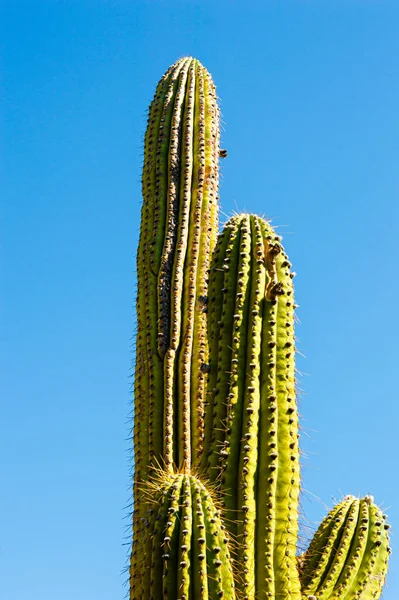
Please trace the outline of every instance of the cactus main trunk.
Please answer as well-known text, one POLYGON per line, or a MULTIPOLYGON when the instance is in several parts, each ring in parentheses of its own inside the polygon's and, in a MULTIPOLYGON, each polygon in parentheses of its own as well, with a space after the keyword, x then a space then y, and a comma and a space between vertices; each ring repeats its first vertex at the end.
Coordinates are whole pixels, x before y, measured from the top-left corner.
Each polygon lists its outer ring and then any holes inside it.
POLYGON ((136 359, 135 396, 136 400, 135 469, 139 477, 146 478, 150 464, 160 463, 167 468, 177 465, 190 464, 192 455, 196 456, 201 452, 202 436, 204 365, 207 359, 204 305, 200 302, 205 298, 209 259, 217 234, 218 159, 219 147, 219 117, 214 85, 207 71, 194 59, 182 59, 169 69, 158 85, 149 113, 144 152, 142 217, 137 262, 138 291, 137 306, 138 329, 136 359))
POLYGON ((133 540, 130 569, 130 600, 378 600, 384 582, 389 551, 387 528, 383 515, 369 496, 360 500, 350 496, 332 510, 320 526, 306 553, 296 558, 300 480, 297 412, 295 390, 295 364, 293 274, 279 237, 264 219, 247 213, 231 218, 217 236, 218 166, 219 152, 219 112, 212 77, 196 59, 184 58, 176 62, 159 82, 149 113, 144 149, 143 202, 137 262, 138 283, 134 415, 134 481, 133 540))
POLYGON ((139 246, 137 256, 137 328, 135 383, 134 458, 135 474, 134 537, 136 541, 132 551, 131 584, 136 588, 132 597, 142 598, 147 584, 141 584, 149 576, 145 561, 149 554, 149 543, 144 533, 147 517, 144 502, 140 502, 140 482, 148 480, 153 466, 160 465, 172 473, 174 465, 189 470, 192 462, 198 462, 202 449, 204 410, 204 380, 207 368, 206 305, 206 291, 210 257, 217 237, 218 165, 219 155, 219 115, 214 84, 209 74, 197 60, 185 57, 171 67, 159 83, 149 113, 144 146, 144 161, 142 185, 143 197, 139 246))

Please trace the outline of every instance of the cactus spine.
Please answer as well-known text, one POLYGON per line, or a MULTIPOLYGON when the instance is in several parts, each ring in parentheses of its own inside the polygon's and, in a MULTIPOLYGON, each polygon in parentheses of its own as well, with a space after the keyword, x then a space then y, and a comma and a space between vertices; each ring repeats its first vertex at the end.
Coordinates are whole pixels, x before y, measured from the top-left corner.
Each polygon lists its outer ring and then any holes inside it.
POLYGON ((349 495, 325 518, 305 554, 296 558, 300 480, 297 413, 295 391, 295 364, 293 274, 279 237, 264 218, 246 214, 235 216, 217 233, 219 134, 219 112, 214 84, 207 70, 194 58, 182 58, 174 64, 159 82, 149 113, 144 149, 143 201, 137 263, 138 290, 135 380, 133 540, 130 569, 130 600, 215 600, 220 597, 229 600, 377 600, 385 579, 389 551, 387 526, 380 510, 369 497, 360 500, 349 495))

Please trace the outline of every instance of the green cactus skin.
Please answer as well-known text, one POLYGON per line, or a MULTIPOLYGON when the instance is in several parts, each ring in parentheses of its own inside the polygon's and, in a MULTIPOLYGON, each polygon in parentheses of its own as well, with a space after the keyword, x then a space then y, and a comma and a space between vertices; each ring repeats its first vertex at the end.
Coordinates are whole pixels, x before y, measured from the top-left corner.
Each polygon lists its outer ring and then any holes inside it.
POLYGON ((207 363, 206 316, 201 303, 206 296, 209 261, 217 236, 217 213, 219 134, 219 113, 214 85, 208 73, 196 59, 184 58, 171 67, 160 81, 150 108, 144 150, 142 217, 137 262, 138 292, 137 307, 138 329, 136 358, 137 440, 135 431, 135 463, 137 472, 144 478, 149 465, 160 462, 168 468, 174 465, 191 464, 191 455, 198 455, 202 452, 204 367, 207 363))
MULTIPOLYGON (((206 295, 210 256, 216 241, 217 221, 219 140, 219 112, 214 84, 209 74, 197 60, 184 57, 171 67, 160 81, 150 108, 144 146, 144 162, 142 183, 143 199, 140 237, 137 258, 138 293, 137 298, 137 321, 138 329, 136 345, 134 447, 135 480, 139 483, 147 480, 152 467, 159 464, 172 471, 174 465, 188 469, 197 462, 202 452, 204 411, 204 390, 208 359, 206 328, 206 295)), ((144 504, 138 500, 139 489, 136 485, 134 492, 135 499, 133 535, 136 541, 131 556, 132 585, 136 587, 133 597, 141 598, 148 572, 140 571, 141 557, 148 553, 148 544, 143 527, 147 519, 144 504), (147 543, 147 552, 142 548, 147 543)))
POLYGON ((153 523, 151 555, 148 559, 150 578, 149 592, 143 594, 143 600, 192 600, 196 599, 211 600, 220 598, 231 600, 236 598, 228 535, 220 517, 220 511, 215 504, 211 494, 197 477, 183 473, 172 475, 164 473, 149 484, 148 491, 151 498, 148 503, 153 507, 155 517, 153 523))
POLYGON ((237 539, 237 563, 240 572, 237 576, 242 592, 249 599, 266 596, 296 600, 300 598, 300 586, 296 564, 297 520, 299 485, 298 423, 295 398, 294 331, 294 305, 291 266, 278 237, 268 223, 260 217, 244 214, 229 219, 218 239, 210 274, 208 317, 209 321, 211 370, 208 385, 212 410, 208 411, 205 430, 205 451, 203 461, 208 476, 219 484, 225 510, 226 523, 233 537, 237 539))
POLYGON ((371 496, 360 499, 348 495, 341 503, 334 507, 321 524, 312 541, 307 552, 299 559, 301 573, 302 591, 304 598, 315 597, 319 600, 372 600, 380 597, 385 580, 388 564, 388 557, 390 552, 388 531, 389 527, 381 510, 375 505, 371 496))
POLYGON ((144 147, 143 202, 137 262, 138 283, 134 415, 134 482, 133 541, 130 565, 130 600, 330 600, 377 600, 382 592, 390 549, 385 517, 370 497, 346 497, 323 521, 307 551, 297 559, 299 472, 298 421, 295 390, 294 303, 291 266, 278 237, 266 220, 246 213, 231 218, 217 237, 219 130, 219 112, 214 85, 208 71, 194 58, 182 58, 171 66, 158 85, 150 109, 144 147))

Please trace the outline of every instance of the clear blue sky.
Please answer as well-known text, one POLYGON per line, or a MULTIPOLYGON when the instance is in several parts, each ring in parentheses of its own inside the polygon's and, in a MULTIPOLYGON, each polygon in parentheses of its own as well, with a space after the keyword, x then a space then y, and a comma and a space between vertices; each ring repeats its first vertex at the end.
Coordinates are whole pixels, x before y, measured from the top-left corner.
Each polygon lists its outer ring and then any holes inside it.
POLYGON ((0 536, 0 596, 6 600, 114 600, 124 598, 126 506, 130 500, 128 469, 128 423, 135 289, 135 255, 139 222, 142 148, 146 111, 157 81, 170 64, 183 55, 196 55, 213 74, 221 100, 224 125, 222 144, 229 154, 222 164, 221 198, 225 216, 237 209, 267 214, 279 228, 297 274, 298 328, 301 380, 302 447, 307 456, 303 463, 303 509, 313 526, 342 494, 374 494, 376 501, 387 509, 393 529, 391 570, 384 600, 396 600, 399 595, 398 416, 398 310, 399 6, 397 0, 133 1, 2 1, 4 144, 2 238, 2 364, 0 536))

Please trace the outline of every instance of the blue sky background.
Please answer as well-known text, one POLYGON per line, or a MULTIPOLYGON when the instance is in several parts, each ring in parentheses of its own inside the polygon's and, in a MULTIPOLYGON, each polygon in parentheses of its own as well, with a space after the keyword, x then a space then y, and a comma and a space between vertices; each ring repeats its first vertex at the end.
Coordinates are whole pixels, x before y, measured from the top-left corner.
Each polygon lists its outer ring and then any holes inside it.
POLYGON ((157 82, 167 67, 182 55, 196 55, 213 74, 221 100, 224 125, 222 144, 229 156, 222 163, 221 193, 223 216, 237 209, 267 214, 279 228, 297 274, 298 328, 301 380, 302 447, 304 451, 302 507, 313 526, 342 494, 373 494, 392 522, 392 558, 385 600, 396 600, 399 594, 398 371, 398 286, 399 6, 397 0, 168 1, 16 1, 2 2, 3 153, 2 268, 2 363, 0 535, 0 596, 6 600, 105 600, 123 598, 127 547, 123 546, 129 497, 127 422, 130 401, 131 339, 134 327, 135 259, 141 199, 140 176, 146 111, 157 82))

